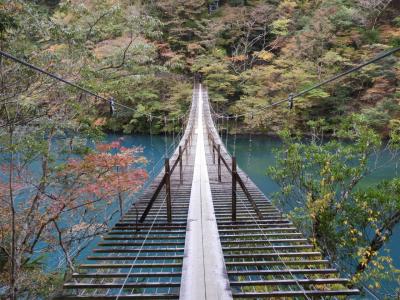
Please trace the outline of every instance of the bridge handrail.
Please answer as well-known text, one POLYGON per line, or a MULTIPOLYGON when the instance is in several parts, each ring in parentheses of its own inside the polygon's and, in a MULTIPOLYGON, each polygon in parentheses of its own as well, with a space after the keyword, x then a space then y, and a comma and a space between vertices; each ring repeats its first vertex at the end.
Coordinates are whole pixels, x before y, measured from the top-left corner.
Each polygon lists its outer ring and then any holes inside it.
POLYGON ((207 133, 209 143, 212 143, 213 161, 215 165, 215 152, 217 152, 218 170, 218 181, 221 182, 221 160, 228 171, 232 176, 232 221, 236 221, 236 183, 238 183, 243 192, 252 206, 257 215, 259 219, 263 219, 262 214, 257 205, 243 181, 241 177, 237 171, 237 167, 236 160, 235 156, 231 156, 227 150, 225 150, 226 154, 231 158, 232 162, 232 168, 231 168, 221 152, 221 144, 216 142, 214 136, 216 131, 215 126, 212 120, 210 114, 210 108, 209 103, 207 98, 207 104, 206 115, 208 119, 206 123, 207 133))
POLYGON ((243 181, 236 168, 236 158, 231 156, 227 153, 231 157, 232 161, 232 168, 230 168, 227 162, 223 156, 220 150, 220 143, 217 147, 213 136, 209 133, 210 129, 207 124, 208 137, 210 142, 212 143, 213 155, 213 161, 215 164, 215 150, 217 150, 218 168, 218 179, 221 183, 221 174, 220 161, 222 161, 228 171, 232 176, 232 183, 233 181, 232 190, 232 200, 233 204, 232 209, 232 221, 236 221, 236 186, 235 182, 238 182, 243 192, 246 196, 248 200, 251 204, 259 219, 263 219, 262 214, 243 181))
MULTIPOLYGON (((194 125, 194 117, 197 109, 197 105, 195 105, 195 98, 193 92, 193 99, 188 121, 184 134, 181 140, 180 144, 175 151, 176 153, 178 150, 178 154, 170 169, 170 159, 165 157, 164 170, 164 174, 143 213, 139 220, 139 223, 143 223, 145 220, 152 207, 164 185, 166 187, 167 217, 167 222, 172 224, 172 206, 171 199, 170 182, 170 178, 179 163, 180 181, 181 185, 183 181, 182 169, 183 169, 182 163, 184 151, 187 154, 188 147, 192 144, 192 140, 194 125), (183 142, 183 148, 182 145, 182 140, 183 142)), ((193 89, 196 90, 196 84, 193 89)))

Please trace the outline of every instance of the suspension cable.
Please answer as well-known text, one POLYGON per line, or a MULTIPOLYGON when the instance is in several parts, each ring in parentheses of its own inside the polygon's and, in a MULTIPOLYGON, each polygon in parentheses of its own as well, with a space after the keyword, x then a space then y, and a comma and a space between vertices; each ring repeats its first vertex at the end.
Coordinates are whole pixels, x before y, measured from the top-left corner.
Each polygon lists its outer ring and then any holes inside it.
MULTIPOLYGON (((292 93, 286 98, 272 103, 267 105, 261 106, 254 110, 238 115, 237 117, 244 117, 253 114, 258 114, 263 112, 263 110, 277 106, 283 103, 287 103, 289 99, 292 104, 294 99, 303 96, 311 91, 316 89, 322 86, 342 78, 343 77, 359 70, 369 65, 389 56, 399 51, 400 51, 400 47, 397 47, 382 53, 373 58, 358 65, 348 70, 338 74, 328 79, 318 83, 308 88, 297 93, 292 93)), ((218 119, 224 117, 232 119, 236 117, 236 116, 231 116, 218 113, 215 113, 218 119)))
MULTIPOLYGON (((76 84, 59 76, 34 65, 16 57, 13 55, 4 51, 0 50, 0 55, 8 59, 12 60, 29 68, 38 72, 46 75, 54 79, 62 82, 66 84, 84 92, 85 93, 107 102, 110 103, 110 99, 108 99, 86 88, 76 84)), ((120 107, 136 112, 139 111, 136 109, 121 103, 113 100, 113 104, 120 107)), ((152 117, 161 120, 164 118, 160 116, 154 116, 152 117)), ((152 114, 148 113, 142 112, 143 115, 149 116, 152 114)), ((182 118, 184 114, 180 114, 177 119, 182 118)))

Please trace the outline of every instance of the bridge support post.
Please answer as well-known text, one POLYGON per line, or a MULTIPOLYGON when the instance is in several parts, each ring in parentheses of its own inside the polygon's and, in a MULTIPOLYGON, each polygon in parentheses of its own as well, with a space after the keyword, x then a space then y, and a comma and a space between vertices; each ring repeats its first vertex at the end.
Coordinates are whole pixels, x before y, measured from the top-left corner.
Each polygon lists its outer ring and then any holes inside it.
POLYGON ((237 189, 237 171, 236 158, 234 157, 232 157, 232 222, 235 222, 236 220, 237 194, 236 195, 237 189))
POLYGON ((182 166, 182 161, 183 157, 182 152, 182 148, 179 144, 179 166, 180 174, 179 172, 180 176, 180 184, 184 183, 183 182, 182 166))
POLYGON ((172 221, 172 209, 171 196, 170 177, 170 169, 169 158, 166 158, 165 161, 165 180, 166 194, 167 214, 167 219, 168 223, 171 223, 172 221))
POLYGON ((218 163, 218 181, 221 182, 221 156, 220 145, 219 143, 217 147, 218 163))

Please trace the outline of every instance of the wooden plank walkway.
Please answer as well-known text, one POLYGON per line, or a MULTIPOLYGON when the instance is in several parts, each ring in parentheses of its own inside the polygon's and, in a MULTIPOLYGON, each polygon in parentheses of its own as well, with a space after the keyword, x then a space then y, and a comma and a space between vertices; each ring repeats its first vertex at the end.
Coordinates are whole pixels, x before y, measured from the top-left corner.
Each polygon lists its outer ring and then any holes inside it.
POLYGON ((138 201, 104 237, 87 260, 64 286, 64 293, 56 299, 223 299, 238 298, 255 299, 268 298, 291 299, 336 299, 358 294, 359 290, 348 287, 348 279, 340 277, 337 270, 333 268, 297 229, 260 191, 244 172, 237 168, 224 147, 213 124, 209 107, 207 90, 196 87, 194 91, 192 107, 188 123, 180 144, 183 154, 177 149, 171 159, 171 168, 160 173, 138 201), (203 156, 205 174, 194 167, 196 153, 203 156), (202 124, 201 139, 197 136, 200 132, 195 124, 202 124), (199 209, 206 215, 202 216, 198 211, 201 204, 208 209, 199 209), (171 174, 168 184, 164 184, 167 174, 171 174), (182 178, 179 171, 180 160, 182 164, 182 178), (199 101, 199 90, 204 101, 199 101), (197 113, 200 105, 203 113, 197 113), (216 155, 220 144, 220 156, 216 155))
POLYGON ((347 287, 349 283, 348 279, 341 278, 337 270, 331 267, 328 261, 321 257, 321 253, 315 250, 313 246, 298 230, 266 197, 243 171, 237 168, 236 190, 232 185, 233 178, 232 173, 235 169, 233 160, 225 148, 214 125, 211 115, 206 91, 204 91, 204 100, 205 121, 208 125, 209 138, 205 142, 207 153, 207 163, 214 206, 225 263, 232 291, 233 298, 259 299, 264 298, 276 298, 285 299, 304 298, 308 299, 333 298, 337 296, 347 296, 359 294, 359 290, 347 287), (241 190, 239 180, 244 184, 246 191, 241 190), (218 167, 218 147, 220 152, 220 167, 218 167), (237 205, 232 205, 234 197, 237 205), (236 212, 234 218, 231 212, 236 212), (261 212, 262 218, 258 217, 261 212))
POLYGON ((91 255, 87 257, 87 263, 80 265, 78 273, 73 274, 71 280, 64 284, 64 293, 56 299, 178 299, 182 272, 188 211, 192 184, 194 156, 197 141, 194 126, 197 100, 194 93, 192 107, 190 113, 188 123, 180 143, 182 150, 182 183, 180 178, 179 165, 179 148, 177 148, 170 160, 171 168, 176 165, 170 177, 170 184, 172 221, 168 222, 167 200, 166 186, 162 184, 165 174, 165 169, 161 172, 138 200, 103 238, 91 255), (139 222, 158 189, 160 191, 146 217, 144 221, 139 222))

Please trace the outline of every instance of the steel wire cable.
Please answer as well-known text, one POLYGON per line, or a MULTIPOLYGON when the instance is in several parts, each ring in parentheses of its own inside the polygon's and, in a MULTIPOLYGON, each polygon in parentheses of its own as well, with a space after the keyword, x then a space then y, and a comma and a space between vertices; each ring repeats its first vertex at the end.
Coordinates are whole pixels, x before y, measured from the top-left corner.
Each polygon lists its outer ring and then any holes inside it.
MULTIPOLYGON (((292 273, 290 268, 287 265, 279 254, 275 247, 269 240, 267 235, 262 229, 262 228, 254 217, 249 211, 247 206, 244 202, 242 198, 240 197, 242 204, 246 209, 248 213, 262 233, 266 238, 266 242, 268 242, 277 256, 279 260, 280 260, 294 280, 296 284, 300 289, 301 292, 303 292, 305 298, 311 300, 311 299, 307 294, 303 286, 298 282, 298 278, 292 273)), ((225 148, 225 152, 229 155, 228 151, 225 148)))
MULTIPOLYGON (((163 200, 151 225, 136 256, 135 257, 134 261, 132 263, 128 273, 127 274, 121 287, 116 297, 116 300, 118 300, 119 299, 126 284, 131 274, 137 259, 139 255, 143 249, 145 243, 157 219, 166 200, 167 196, 168 195, 166 195, 163 200)), ((183 128, 182 126, 181 132, 182 132, 181 136, 183 136, 183 128)), ((191 114, 193 110, 193 106, 191 109, 191 114)), ((187 133, 186 129, 185 128, 185 133, 187 133)), ((192 127, 188 129, 192 130, 192 127)), ((173 144, 172 142, 172 146, 174 146, 173 144)), ((180 187, 178 187, 179 191, 180 187)))
MULTIPOLYGON (((111 99, 112 98, 108 99, 86 88, 74 83, 59 76, 34 65, 16 57, 11 54, 4 51, 0 50, 0 55, 6 58, 14 61, 31 69, 46 75, 56 80, 63 82, 63 83, 73 87, 99 99, 100 99, 110 104, 111 99)), ((130 110, 134 112, 138 112, 138 109, 136 109, 121 103, 114 100, 113 99, 113 103, 117 106, 130 110)), ((173 118, 169 118, 169 120, 176 119, 181 119, 184 114, 182 114, 177 117, 173 118)), ((163 116, 153 116, 153 117, 163 121, 163 116)), ((150 113, 140 112, 146 116, 150 116, 150 113)))
MULTIPOLYGON (((264 105, 245 113, 237 115, 238 118, 243 117, 251 115, 251 114, 256 115, 261 113, 265 110, 285 103, 292 102, 297 98, 303 96, 311 91, 316 89, 322 86, 337 80, 361 69, 382 59, 392 55, 400 50, 400 46, 392 49, 385 52, 379 54, 372 59, 366 61, 341 73, 335 75, 308 88, 296 93, 291 93, 287 98, 274 102, 270 104, 264 105)), ((211 105, 210 104, 211 109, 216 113, 217 118, 227 118, 232 119, 236 116, 232 116, 215 112, 211 105)))
MULTIPOLYGON (((303 286, 298 282, 298 278, 292 273, 290 268, 289 267, 285 262, 276 249, 275 245, 268 240, 268 235, 264 232, 262 228, 253 215, 249 210, 246 203, 245 203, 241 197, 239 197, 240 200, 242 204, 245 208, 248 214, 253 220, 256 225, 264 236, 266 238, 266 242, 270 245, 277 256, 279 260, 284 266, 297 285, 299 287, 301 292, 303 292, 304 296, 306 299, 311 300, 303 286)), ((227 151, 225 148, 225 152, 229 155, 227 151)))

